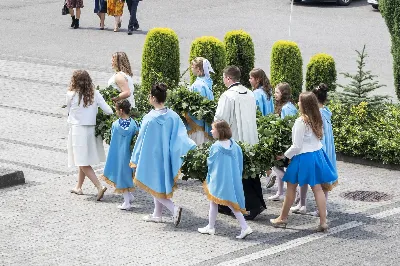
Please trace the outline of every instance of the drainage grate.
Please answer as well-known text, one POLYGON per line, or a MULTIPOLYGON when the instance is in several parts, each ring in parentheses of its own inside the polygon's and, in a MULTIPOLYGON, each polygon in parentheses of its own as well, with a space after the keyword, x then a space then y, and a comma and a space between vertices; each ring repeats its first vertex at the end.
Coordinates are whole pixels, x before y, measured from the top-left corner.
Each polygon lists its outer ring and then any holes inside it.
POLYGON ((380 192, 376 191, 354 191, 350 192, 346 192, 341 194, 341 196, 347 199, 358 201, 373 202, 385 201, 389 200, 393 197, 392 196, 385 193, 380 192))

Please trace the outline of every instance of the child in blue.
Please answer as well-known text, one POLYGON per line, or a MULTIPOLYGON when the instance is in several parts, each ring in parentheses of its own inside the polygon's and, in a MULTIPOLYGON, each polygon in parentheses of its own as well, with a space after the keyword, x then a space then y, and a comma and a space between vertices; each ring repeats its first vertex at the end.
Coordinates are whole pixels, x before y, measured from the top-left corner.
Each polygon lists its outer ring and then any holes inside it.
POLYGON ((185 127, 178 114, 171 110, 166 108, 164 104, 167 96, 167 88, 165 84, 156 84, 152 86, 149 101, 154 108, 143 119, 137 140, 131 157, 130 164, 132 168, 135 168, 134 175, 134 184, 152 195, 155 207, 153 213, 146 216, 142 219, 149 222, 162 222, 162 210, 163 206, 167 207, 173 214, 173 222, 176 227, 180 223, 182 208, 174 204, 171 199, 174 191, 177 187, 176 181, 179 177, 184 155, 190 150, 196 147, 194 141, 189 138, 185 127))
POLYGON ((272 88, 269 80, 265 73, 261 68, 255 68, 249 72, 249 81, 253 89, 254 96, 256 100, 256 104, 263 116, 265 116, 274 112, 274 101, 272 95, 272 88))
MULTIPOLYGON (((297 115, 297 110, 291 101, 291 89, 289 83, 279 83, 275 89, 275 101, 276 99, 275 113, 279 115, 282 119, 288 116, 292 116, 297 115)), ((267 185, 267 187, 272 187, 277 178, 278 188, 277 193, 273 196, 269 197, 269 200, 276 201, 284 201, 284 183, 282 179, 284 175, 284 168, 277 167, 273 167, 273 171, 276 175, 272 176, 270 180, 267 185)))
POLYGON ((124 202, 118 208, 122 210, 129 210, 131 206, 130 202, 134 199, 131 193, 134 189, 133 180, 132 176, 133 172, 129 166, 130 154, 131 154, 130 145, 133 137, 138 131, 138 127, 135 121, 129 117, 131 105, 127 99, 125 99, 116 103, 116 112, 119 117, 112 125, 110 146, 104 170, 104 173, 102 177, 104 181, 115 188, 115 193, 123 194, 124 202))
MULTIPOLYGON (((327 155, 334 169, 337 173, 336 160, 336 156, 332 126, 331 119, 332 114, 328 107, 324 106, 327 100, 328 88, 326 84, 322 83, 311 91, 317 96, 319 109, 321 113, 323 124, 323 137, 321 141, 323 148, 327 155)), ((300 203, 295 207, 291 208, 291 211, 297 213, 297 212, 302 214, 306 213, 306 198, 308 189, 308 185, 307 185, 300 188, 300 203)), ((325 195, 326 202, 328 199, 328 192, 332 190, 338 183, 338 179, 333 182, 322 185, 325 195)), ((318 210, 311 213, 311 215, 316 216, 320 216, 318 210)), ((328 212, 325 213, 328 215, 328 212)))
MULTIPOLYGON (((189 90, 198 93, 209 100, 214 100, 214 97, 212 89, 213 82, 210 76, 210 72, 215 73, 211 66, 210 62, 206 59, 202 57, 198 57, 191 61, 191 70, 193 75, 197 77, 195 81, 191 86, 189 90)), ((197 145, 200 145, 212 138, 210 134, 211 127, 203 120, 199 120, 190 114, 186 114, 186 125, 189 137, 196 142, 197 145)))
POLYGON ((281 225, 286 226, 290 207, 294 203, 297 186, 310 185, 314 193, 320 216, 320 222, 317 231, 326 231, 328 228, 326 217, 326 202, 324 193, 322 188, 323 184, 334 182, 337 178, 337 174, 322 146, 321 140, 323 136, 323 123, 316 96, 311 92, 305 92, 300 94, 299 99, 299 105, 301 116, 297 118, 292 129, 292 145, 284 154, 280 159, 287 161, 291 160, 283 178, 283 181, 287 182, 287 191, 280 216, 269 221, 275 226, 281 225))
POLYGON ((216 231, 214 227, 218 211, 218 204, 228 206, 234 214, 241 226, 241 233, 235 238, 243 239, 254 231, 247 225, 243 213, 246 213, 245 204, 245 200, 242 183, 243 157, 242 151, 239 145, 232 139, 232 133, 228 123, 222 120, 218 120, 213 123, 211 132, 213 136, 217 141, 211 146, 209 156, 207 161, 208 169, 206 180, 203 184, 204 191, 210 201, 209 218, 209 223, 206 227, 197 229, 200 233, 214 235, 216 231))

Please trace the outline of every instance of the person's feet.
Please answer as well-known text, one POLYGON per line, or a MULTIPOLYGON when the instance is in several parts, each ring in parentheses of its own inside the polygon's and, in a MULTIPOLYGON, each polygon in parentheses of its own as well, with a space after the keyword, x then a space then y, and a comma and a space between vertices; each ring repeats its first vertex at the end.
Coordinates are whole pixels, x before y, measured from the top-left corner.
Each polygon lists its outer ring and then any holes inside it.
POLYGON ((244 215, 244 217, 247 221, 248 220, 253 220, 262 212, 266 209, 266 207, 265 209, 262 205, 260 208, 261 209, 254 211, 256 210, 252 210, 248 213, 250 214, 244 215))
POLYGON ((78 195, 83 195, 83 192, 81 188, 74 188, 70 190, 70 192, 78 195))
POLYGON ((138 30, 139 28, 139 26, 135 27, 137 26, 134 27, 130 29, 128 29, 128 35, 133 35, 133 32, 138 30))
POLYGON ((268 198, 268 199, 272 201, 284 201, 284 195, 281 195, 277 194, 275 195, 268 198))
MULTIPOLYGON (((317 217, 320 217, 319 212, 318 210, 315 211, 310 213, 310 215, 317 217)), ((328 212, 326 210, 326 216, 328 216, 328 212)))
POLYGON ((244 230, 242 230, 240 235, 236 236, 237 239, 244 239, 249 235, 253 233, 253 230, 248 226, 246 230, 242 231, 244 230))
POLYGON ((283 220, 279 217, 275 219, 270 219, 270 223, 275 227, 281 227, 286 228, 288 221, 287 223, 287 219, 283 220))
POLYGON ((276 175, 272 173, 271 174, 268 178, 267 176, 267 183, 266 188, 270 188, 274 186, 276 179, 276 175))
POLYGON ((124 202, 124 203, 118 206, 117 208, 121 210, 130 210, 131 208, 131 204, 126 202, 124 202))
POLYGON ((206 225, 208 226, 202 228, 198 228, 198 232, 202 233, 200 234, 205 234, 214 235, 215 233, 215 228, 211 229, 210 230, 209 225, 206 225))
POLYGON ((148 222, 161 223, 162 221, 162 217, 156 217, 151 214, 144 216, 143 219, 144 221, 148 222))
POLYGON ((176 206, 174 210, 173 221, 173 222, 176 228, 178 226, 181 220, 181 218, 182 208, 178 206, 176 206))
POLYGON ((107 187, 102 187, 98 189, 98 194, 96 200, 99 201, 103 198, 104 194, 107 189, 107 187))
POLYGON ((299 204, 294 207, 291 207, 290 210, 294 213, 301 214, 305 214, 307 213, 306 208, 306 206, 302 206, 299 204))

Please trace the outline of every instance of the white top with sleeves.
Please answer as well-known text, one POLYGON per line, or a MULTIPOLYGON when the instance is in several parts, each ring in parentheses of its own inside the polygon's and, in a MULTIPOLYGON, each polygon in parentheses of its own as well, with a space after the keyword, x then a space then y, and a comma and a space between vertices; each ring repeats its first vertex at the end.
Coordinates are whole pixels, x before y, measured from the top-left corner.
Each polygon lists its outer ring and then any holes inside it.
POLYGON ((109 80, 108 82, 108 86, 111 86, 121 92, 121 90, 116 83, 115 78, 115 76, 119 73, 127 80, 128 86, 130 90, 130 95, 127 99, 130 103, 131 104, 131 108, 133 108, 135 107, 134 90, 134 85, 132 77, 121 71, 120 72, 116 72, 109 80))
POLYGON ((309 152, 313 152, 322 149, 322 144, 312 130, 310 126, 306 125, 302 117, 296 118, 296 120, 294 125, 292 129, 292 144, 290 148, 285 152, 284 156, 290 159, 294 156, 300 154, 309 152))
POLYGON ((253 145, 258 143, 258 136, 256 120, 256 113, 257 107, 253 92, 238 83, 232 85, 220 96, 214 120, 225 120, 229 125, 232 131, 232 138, 237 141, 241 141, 253 145))
POLYGON ((87 107, 83 107, 84 102, 82 97, 80 104, 78 105, 79 98, 79 94, 73 91, 68 91, 66 97, 66 102, 68 114, 68 118, 67 123, 74 125, 96 125, 96 117, 98 110, 98 106, 102 109, 104 113, 109 114, 109 115, 114 113, 110 106, 106 103, 104 99, 97 89, 96 91, 95 89, 93 104, 87 107))

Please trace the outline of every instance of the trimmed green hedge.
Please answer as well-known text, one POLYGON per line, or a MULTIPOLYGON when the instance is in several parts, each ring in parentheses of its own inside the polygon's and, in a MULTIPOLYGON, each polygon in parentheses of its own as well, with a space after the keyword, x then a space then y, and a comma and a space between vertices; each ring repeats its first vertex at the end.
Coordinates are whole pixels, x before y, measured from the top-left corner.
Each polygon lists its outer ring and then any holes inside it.
POLYGON ((400 0, 379 0, 379 9, 381 14, 385 20, 391 35, 392 42, 392 46, 391 50, 393 57, 394 84, 397 96, 400 101, 400 0))
POLYGON ((271 77, 271 84, 274 88, 278 84, 282 82, 288 82, 292 89, 292 96, 294 101, 298 101, 297 100, 299 96, 302 91, 303 79, 303 72, 302 67, 303 63, 302 56, 300 50, 298 46, 295 42, 289 41, 285 41, 281 40, 274 43, 271 54, 271 69, 270 73, 271 77))
POLYGON ((142 60, 142 70, 141 74, 142 80, 142 89, 148 92, 154 83, 161 80, 165 82, 170 86, 174 87, 178 84, 180 77, 180 61, 179 42, 177 34, 172 29, 166 28, 154 28, 148 32, 144 46, 142 60))
POLYGON ((255 57, 254 44, 250 35, 246 32, 242 30, 234 30, 226 33, 224 38, 224 42, 226 49, 226 57, 227 65, 234 65, 238 67, 241 71, 241 78, 240 83, 247 87, 251 87, 249 80, 249 73, 254 67, 255 57))
MULTIPOLYGON (((196 39, 192 42, 190 50, 189 61, 189 66, 192 60, 197 57, 203 57, 209 60, 213 69, 214 69, 215 73, 211 75, 214 85, 223 86, 222 73, 223 70, 226 65, 226 56, 225 45, 220 40, 215 37, 209 36, 204 36, 196 39)), ((190 72, 190 78, 192 84, 195 81, 196 77, 190 72)))
POLYGON ((335 91, 336 89, 337 72, 336 71, 335 62, 332 56, 322 53, 320 53, 313 56, 307 66, 306 79, 306 91, 310 91, 321 83, 325 83, 328 87, 328 91, 335 91))

